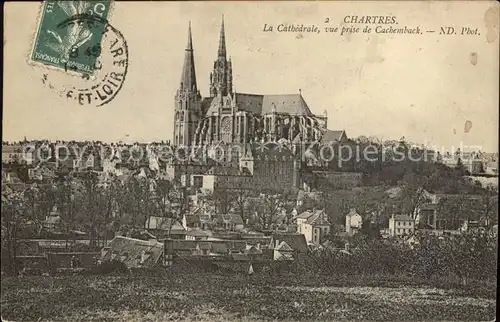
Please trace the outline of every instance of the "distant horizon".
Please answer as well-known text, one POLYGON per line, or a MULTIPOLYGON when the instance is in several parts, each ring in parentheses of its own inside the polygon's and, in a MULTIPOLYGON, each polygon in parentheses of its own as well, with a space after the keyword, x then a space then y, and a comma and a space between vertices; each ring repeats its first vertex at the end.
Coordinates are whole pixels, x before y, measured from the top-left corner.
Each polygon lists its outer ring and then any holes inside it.
MULTIPOLYGON (((171 139, 157 140, 149 140, 137 141, 131 140, 105 141, 97 139, 31 139, 26 136, 26 142, 39 141, 47 141, 51 143, 62 142, 74 142, 78 143, 91 142, 99 142, 105 144, 124 144, 128 145, 139 144, 166 143, 170 143, 171 139)), ((475 146, 468 147, 467 145, 459 144, 455 146, 451 146, 448 150, 445 146, 430 145, 426 145, 423 143, 409 141, 405 140, 405 142, 411 146, 420 147, 436 152, 455 152, 459 150, 462 152, 479 152, 491 154, 498 154, 499 151, 485 150, 475 146)), ((5 143, 9 144, 24 143, 24 137, 20 140, 2 140, 2 145, 5 143)), ((364 137, 369 140, 374 139, 379 139, 379 138, 372 136, 361 135, 356 137, 348 137, 348 139, 355 140, 359 138, 364 137)), ((400 141, 399 139, 386 139, 381 142, 389 142, 400 141)), ((224 141, 215 141, 210 144, 222 143, 224 141)), ((224 143, 227 144, 241 144, 239 143, 224 143)), ((263 143, 265 144, 272 143, 271 141, 263 143)), ((306 144, 311 144, 312 142, 306 144)))

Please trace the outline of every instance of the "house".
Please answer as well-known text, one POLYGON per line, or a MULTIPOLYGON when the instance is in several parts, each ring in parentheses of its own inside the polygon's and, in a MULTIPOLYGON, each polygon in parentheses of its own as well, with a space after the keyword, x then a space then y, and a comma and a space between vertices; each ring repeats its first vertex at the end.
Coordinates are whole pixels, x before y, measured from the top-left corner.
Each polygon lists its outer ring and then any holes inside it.
POLYGON ((478 174, 484 172, 485 168, 484 159, 480 153, 474 152, 465 152, 457 151, 453 154, 447 153, 441 157, 440 162, 447 166, 453 168, 457 168, 460 164, 465 169, 471 174, 478 174))
POLYGON ((43 228, 50 231, 59 230, 60 227, 61 229, 62 221, 59 215, 54 215, 56 216, 50 215, 52 216, 47 216, 45 220, 44 220, 42 224, 43 228))
POLYGON ((484 163, 483 167, 485 171, 485 173, 498 176, 498 162, 494 161, 490 161, 484 163))
POLYGON ((363 222, 362 221, 362 217, 357 213, 356 209, 351 209, 349 213, 346 216, 346 223, 345 230, 348 235, 351 236, 357 233, 362 227, 363 222))
POLYGON ((179 221, 172 218, 155 216, 150 216, 145 223, 145 229, 152 233, 154 235, 159 238, 164 238, 169 236, 176 239, 184 239, 187 233, 186 229, 179 221))
POLYGON ((410 234, 415 231, 415 220, 407 215, 392 215, 389 221, 389 232, 390 236, 405 236, 410 234))
POLYGON ((262 250, 261 249, 260 244, 255 245, 251 245, 247 244, 245 247, 244 251, 243 251, 245 254, 256 255, 262 254, 262 250))
POLYGON ((28 176, 30 180, 36 181, 44 183, 52 183, 57 176, 53 170, 45 164, 41 164, 33 168, 28 169, 28 176))
POLYGON ((47 215, 46 217, 42 224, 43 228, 49 231, 59 230, 61 227, 63 222, 62 221, 60 216, 60 212, 58 211, 57 206, 53 206, 53 207, 48 217, 47 215))
MULTIPOLYGON (((303 205, 305 200, 309 199, 317 201, 319 201, 321 197, 321 194, 318 192, 313 192, 301 190, 299 190, 297 194, 296 201, 296 207, 299 208, 303 205)), ((295 209, 294 209, 295 211, 297 210, 295 209)))
POLYGON ((186 234, 186 240, 206 240, 213 235, 210 233, 212 232, 199 229, 190 229, 192 230, 188 230, 186 234))
POLYGON ((186 219, 187 227, 190 228, 199 229, 200 227, 200 215, 196 214, 188 214, 187 216, 186 214, 186 219))
MULTIPOLYGON (((443 230, 460 230, 465 221, 480 221, 483 212, 484 202, 483 197, 479 195, 451 194, 433 194, 427 193, 426 197, 428 202, 422 204, 417 207, 415 221, 418 226, 426 229, 443 230)), ((493 207, 494 212, 498 207, 493 207)))
POLYGON ((437 226, 437 220, 438 204, 436 203, 427 203, 418 207, 417 211, 416 209, 417 214, 416 219, 416 225, 421 226, 427 228, 436 228, 437 226))
MULTIPOLYGON (((281 242, 285 242, 293 251, 293 258, 295 259, 300 258, 306 256, 309 250, 307 244, 304 234, 280 234, 276 233, 272 235, 272 236, 269 242, 268 249, 273 250, 273 251, 280 246, 281 242)), ((285 249, 281 250, 285 252, 285 249)))
POLYGON ((198 241, 192 240, 181 240, 167 239, 165 242, 165 248, 171 252, 173 258, 181 258, 184 260, 192 258, 196 258, 202 256, 213 258, 228 258, 234 260, 244 260, 241 258, 252 259, 263 259, 263 252, 259 244, 253 245, 248 245, 245 241, 237 240, 202 240, 198 241))
POLYGON ((321 244, 326 236, 330 233, 330 224, 328 221, 327 216, 323 210, 315 210, 311 211, 306 211, 296 217, 297 225, 297 232, 304 235, 307 243, 321 244))
POLYGON ((202 207, 196 207, 195 209, 188 214, 186 216, 187 227, 193 228, 197 228, 205 230, 211 229, 213 225, 212 217, 211 212, 207 211, 202 207))
POLYGON ((346 142, 348 138, 346 134, 345 130, 326 130, 321 138, 320 142, 324 144, 333 143, 333 142, 342 143, 346 142))
POLYGON ((189 240, 171 239, 166 239, 164 243, 165 243, 165 247, 168 251, 165 253, 168 255, 170 251, 174 258, 178 257, 182 258, 186 258, 192 256, 197 248, 198 241, 189 240))
POLYGON ((474 233, 480 232, 484 232, 486 231, 485 227, 483 227, 479 221, 475 220, 464 220, 462 226, 460 227, 460 231, 465 232, 476 232, 474 233))
POLYGON ((10 163, 27 163, 27 160, 33 161, 32 160, 31 158, 27 158, 22 145, 20 144, 10 145, 2 144, 2 162, 3 164, 10 163))
POLYGON ((223 214, 221 215, 216 215, 214 219, 214 223, 219 227, 221 227, 228 231, 235 231, 242 230, 244 227, 244 223, 240 215, 236 214, 223 214))
POLYGON ((163 244, 155 240, 148 241, 136 239, 121 236, 117 236, 112 240, 111 240, 107 246, 102 249, 100 258, 101 262, 104 262, 116 260, 121 262, 130 268, 149 267, 153 267, 161 264, 164 248, 163 244))
POLYGON ((250 260, 255 261, 263 260, 264 258, 264 254, 260 244, 259 243, 255 245, 251 245, 247 244, 242 250, 242 253, 249 257, 250 260))
POLYGON ((273 252, 273 260, 282 261, 294 260, 294 251, 285 241, 281 241, 279 244, 274 247, 273 252))

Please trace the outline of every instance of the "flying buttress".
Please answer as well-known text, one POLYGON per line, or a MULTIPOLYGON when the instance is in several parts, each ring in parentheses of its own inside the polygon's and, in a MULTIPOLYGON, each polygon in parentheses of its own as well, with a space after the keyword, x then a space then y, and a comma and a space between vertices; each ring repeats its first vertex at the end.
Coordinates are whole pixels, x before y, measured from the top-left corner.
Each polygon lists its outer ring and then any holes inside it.
POLYGON ((195 131, 195 144, 200 144, 200 133, 204 120, 201 121, 203 122, 199 122, 195 131))
MULTIPOLYGON (((209 126, 209 122, 208 118, 205 118, 203 121, 203 128, 201 138, 202 140, 206 140, 207 138, 206 139, 207 131, 209 126)), ((202 143, 204 143, 203 141, 202 143)))

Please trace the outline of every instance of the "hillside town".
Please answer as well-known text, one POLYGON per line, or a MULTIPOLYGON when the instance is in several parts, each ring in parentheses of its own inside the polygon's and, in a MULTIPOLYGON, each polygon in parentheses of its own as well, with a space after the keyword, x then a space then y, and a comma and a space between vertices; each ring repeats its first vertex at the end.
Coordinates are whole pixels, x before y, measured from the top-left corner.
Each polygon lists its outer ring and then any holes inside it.
POLYGON ((180 261, 241 262, 250 265, 280 261, 293 261, 319 251, 340 251, 349 255, 356 251, 358 236, 415 246, 430 238, 448 239, 458 235, 474 233, 496 237, 498 226, 498 153, 451 151, 410 143, 404 139, 384 141, 371 137, 350 138, 345 130, 328 129, 328 114, 314 115, 300 92, 281 95, 236 93, 233 84, 233 70, 226 46, 224 20, 222 20, 217 54, 209 80, 209 97, 202 97, 198 88, 191 29, 189 25, 180 82, 174 100, 173 141, 128 144, 121 142, 24 140, 20 142, 2 142, 2 271, 17 274, 34 270, 45 273, 70 269, 89 269, 105 262, 118 261, 130 268, 176 265, 180 261))
MULTIPOLYGON (((179 162, 180 149, 174 150, 168 143, 134 144, 106 144, 99 142, 25 141, 16 143, 2 143, 2 243, 5 269, 14 259, 16 272, 28 271, 39 265, 45 272, 77 268, 89 269, 102 262, 118 259, 131 268, 173 265, 176 261, 203 260, 246 263, 293 260, 316 251, 334 250, 353 253, 356 236, 364 235, 414 247, 427 238, 446 239, 465 234, 479 233, 497 237, 498 211, 497 186, 480 183, 466 167, 437 160, 382 162, 379 168, 366 168, 362 160, 346 167, 357 172, 318 163, 313 149, 306 149, 286 143, 267 142, 263 150, 255 143, 246 145, 240 150, 223 143, 205 147, 179 162)), ((483 161, 481 168, 492 172, 497 155, 482 154, 474 159, 483 161)), ((346 137, 343 142, 336 141, 331 144, 358 145, 362 139, 353 140, 346 137)), ((413 149, 401 140, 392 149, 413 149)), ((479 173, 490 179, 498 178, 485 172, 479 173)))
POLYGON ((191 30, 189 26, 180 82, 174 100, 173 141, 128 144, 124 142, 24 140, 20 142, 2 142, 2 271, 17 274, 35 271, 46 273, 68 270, 86 270, 105 262, 118 261, 130 268, 171 266, 179 262, 200 261, 248 264, 251 272, 255 264, 276 261, 294 261, 317 252, 334 251, 349 255, 356 251, 360 237, 416 247, 429 239, 445 240, 466 234, 478 234, 496 237, 498 228, 498 152, 446 150, 407 142, 405 138, 383 141, 373 137, 350 138, 345 130, 328 129, 328 114, 314 115, 300 92, 281 95, 261 95, 236 92, 233 85, 233 69, 226 47, 224 23, 222 19, 217 55, 209 80, 209 97, 202 97, 198 88, 191 30))

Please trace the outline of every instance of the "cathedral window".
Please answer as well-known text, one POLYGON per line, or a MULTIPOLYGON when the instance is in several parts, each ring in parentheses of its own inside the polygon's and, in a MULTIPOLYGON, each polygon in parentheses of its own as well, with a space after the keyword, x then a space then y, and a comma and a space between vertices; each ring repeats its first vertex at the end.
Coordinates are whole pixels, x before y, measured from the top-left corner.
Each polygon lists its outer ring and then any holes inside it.
POLYGON ((221 129, 222 131, 227 133, 231 132, 231 120, 227 117, 223 119, 221 123, 221 129))

